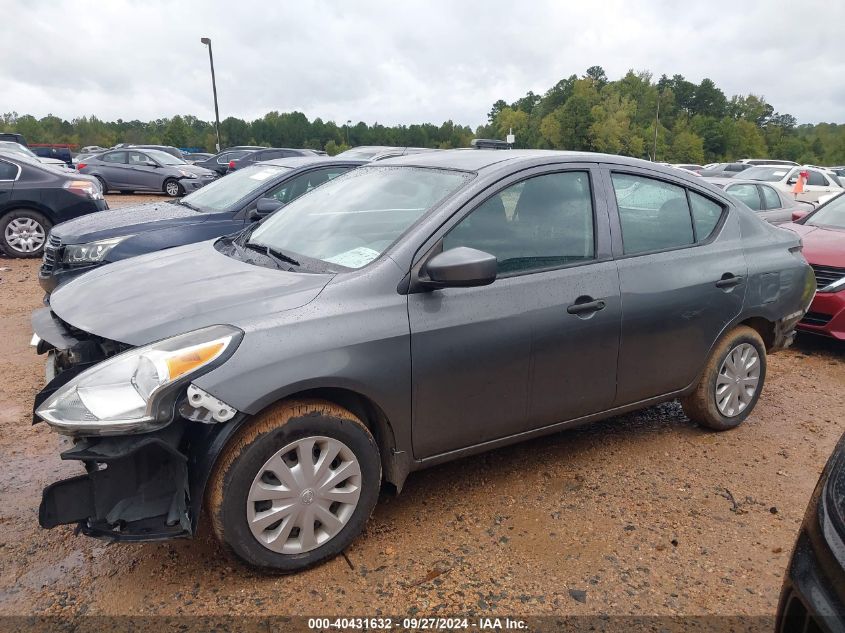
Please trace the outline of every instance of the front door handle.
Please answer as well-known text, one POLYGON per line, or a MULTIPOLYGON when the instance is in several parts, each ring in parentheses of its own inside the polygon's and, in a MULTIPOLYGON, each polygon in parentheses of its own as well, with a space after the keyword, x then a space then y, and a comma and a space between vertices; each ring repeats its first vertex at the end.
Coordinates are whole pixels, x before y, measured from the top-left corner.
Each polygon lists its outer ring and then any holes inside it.
POLYGON ((603 300, 594 300, 590 297, 579 297, 574 304, 567 307, 567 313, 577 315, 596 312, 605 308, 607 303, 603 300))
POLYGON ((731 273, 725 273, 720 280, 715 283, 716 287, 722 289, 727 289, 732 288, 740 284, 743 280, 743 276, 736 276, 731 273))

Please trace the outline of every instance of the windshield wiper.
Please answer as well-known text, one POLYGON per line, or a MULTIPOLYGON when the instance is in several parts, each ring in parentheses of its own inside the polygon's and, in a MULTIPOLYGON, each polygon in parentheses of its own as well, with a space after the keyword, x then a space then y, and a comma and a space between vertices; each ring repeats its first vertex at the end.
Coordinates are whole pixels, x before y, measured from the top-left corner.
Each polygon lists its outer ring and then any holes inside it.
POLYGON ((180 199, 177 203, 177 204, 188 207, 189 208, 195 211, 202 211, 201 209, 187 202, 183 199, 180 199))
POLYGON ((261 252, 270 257, 296 266, 301 266, 300 262, 293 258, 265 244, 255 243, 247 241, 242 245, 246 248, 261 252))

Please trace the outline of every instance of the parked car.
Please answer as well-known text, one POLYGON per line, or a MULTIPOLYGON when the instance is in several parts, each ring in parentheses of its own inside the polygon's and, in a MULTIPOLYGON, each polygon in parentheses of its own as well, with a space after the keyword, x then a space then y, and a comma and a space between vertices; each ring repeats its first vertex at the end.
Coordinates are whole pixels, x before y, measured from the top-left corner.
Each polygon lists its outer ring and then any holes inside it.
POLYGON ((773 224, 780 224, 792 221, 793 213, 798 212, 810 213, 814 208, 814 204, 796 201, 792 195, 785 193, 766 183, 734 177, 735 178, 706 178, 707 181, 723 189, 757 213, 759 217, 773 224))
POLYGON ((804 255, 813 268, 817 282, 817 291, 810 310, 797 326, 801 330, 845 340, 845 196, 841 195, 792 223, 781 225, 796 232, 802 238, 804 255))
POLYGON ((193 163, 204 168, 212 170, 216 172, 221 176, 226 174, 228 170, 230 162, 234 161, 245 156, 248 150, 259 150, 264 148, 252 146, 240 146, 228 148, 207 159, 193 163))
POLYGON ((820 477, 809 502, 785 576, 778 607, 775 628, 778 633, 810 632, 837 632, 845 630, 845 533, 845 434, 836 446, 820 477))
POLYGON ((94 154, 103 152, 108 151, 109 148, 102 147, 95 145, 93 146, 86 146, 82 147, 79 151, 80 154, 94 154))
POLYGON ((29 145, 29 149, 40 158, 48 158, 57 160, 63 162, 69 167, 73 167, 73 158, 69 146, 35 145, 29 145))
POLYGON ((741 172, 753 166, 745 163, 719 163, 705 166, 699 173, 699 176, 713 178, 728 178, 735 177, 741 172))
POLYGON ((241 157, 230 160, 227 167, 227 174, 255 163, 276 159, 300 156, 311 157, 318 155, 314 150, 308 149, 276 148, 263 148, 256 150, 243 150, 244 154, 241 157))
POLYGON ((740 159, 736 162, 747 164, 753 166, 769 165, 786 166, 798 166, 797 162, 788 160, 770 159, 750 159, 746 158, 744 159, 740 159))
POLYGON ((189 165, 183 160, 165 152, 153 149, 119 149, 91 157, 77 164, 78 172, 96 177, 104 193, 115 189, 125 193, 137 191, 148 191, 163 192, 172 197, 177 197, 196 190, 213 181, 216 173, 195 165, 189 165))
POLYGON ((400 489, 410 471, 679 397, 689 418, 710 429, 737 427, 753 410, 765 382, 767 354, 787 345, 814 292, 814 280, 796 234, 770 226, 727 195, 690 174, 625 157, 577 152, 453 150, 398 157, 349 171, 233 236, 144 255, 92 271, 52 293, 50 306, 32 315, 38 351, 48 354, 49 383, 34 401, 37 418, 77 440, 61 457, 86 463, 88 474, 51 484, 44 492, 38 519, 43 527, 77 522, 82 533, 112 540, 141 540, 193 535, 201 516, 232 552, 258 569, 292 572, 340 554, 361 531, 377 500, 383 479, 400 489))
POLYGON ((8 141, 0 141, 0 154, 9 154, 28 157, 38 162, 58 168, 67 168, 66 164, 63 160, 46 157, 42 157, 37 155, 27 147, 16 142, 8 141))
POLYGON ((815 202, 823 195, 841 191, 842 187, 833 173, 825 169, 806 166, 793 167, 785 166, 756 166, 741 173, 743 179, 766 182, 783 192, 791 195, 800 173, 806 172, 809 176, 803 187, 803 193, 794 194, 795 199, 802 202, 815 202))
POLYGON ((0 154, 0 253, 10 257, 41 257, 49 229, 55 224, 108 208, 97 182, 90 178, 43 164, 36 159, 22 154, 0 154))
POLYGON ((185 161, 191 164, 196 164, 199 162, 207 160, 215 155, 214 154, 203 152, 194 152, 192 153, 184 154, 183 157, 185 161))
POLYGON ((230 177, 217 180, 177 201, 161 202, 124 207, 96 216, 82 218, 55 226, 50 233, 38 281, 48 295, 61 285, 100 266, 143 254, 214 238, 240 230, 323 183, 361 164, 357 162, 300 157, 257 164, 238 171, 230 177))

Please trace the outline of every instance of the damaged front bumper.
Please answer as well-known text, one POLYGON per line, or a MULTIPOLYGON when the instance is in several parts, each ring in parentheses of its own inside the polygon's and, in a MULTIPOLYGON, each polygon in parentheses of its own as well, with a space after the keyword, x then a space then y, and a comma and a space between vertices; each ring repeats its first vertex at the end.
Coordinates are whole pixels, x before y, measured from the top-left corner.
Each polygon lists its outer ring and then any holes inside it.
MULTIPOLYGON (((158 540, 191 536, 196 530, 206 483, 219 452, 234 432, 247 417, 190 383, 183 387, 171 408, 172 416, 163 427, 156 430, 109 435, 72 432, 71 447, 61 453, 61 460, 79 460, 84 467, 85 474, 51 484, 43 490, 38 522, 45 528, 77 523, 79 532, 94 537, 116 541, 158 540)), ((35 413, 38 407, 79 374, 129 347, 119 343, 99 338, 73 328, 46 309, 33 316, 35 334, 32 341, 38 352, 47 355, 47 384, 34 400, 33 424, 41 421, 35 413)), ((52 425, 55 430, 64 433, 60 426, 52 425)))

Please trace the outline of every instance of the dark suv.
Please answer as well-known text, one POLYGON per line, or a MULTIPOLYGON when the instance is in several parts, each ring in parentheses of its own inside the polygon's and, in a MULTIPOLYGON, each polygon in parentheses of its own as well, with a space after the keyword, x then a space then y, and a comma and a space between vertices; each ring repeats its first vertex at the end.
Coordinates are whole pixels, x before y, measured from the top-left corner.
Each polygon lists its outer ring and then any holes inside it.
POLYGON ((751 210, 692 174, 625 157, 574 152, 453 150, 416 154, 368 164, 334 179, 238 234, 139 257, 87 273, 51 295, 51 306, 32 315, 38 351, 48 354, 48 383, 34 401, 37 418, 76 440, 61 457, 84 462, 88 473, 50 485, 44 492, 38 520, 45 527, 78 522, 82 533, 107 539, 132 541, 192 535, 203 517, 226 547, 253 567, 290 573, 338 555, 362 532, 385 480, 399 489, 413 470, 678 398, 689 418, 710 430, 734 429, 751 414, 764 389, 767 354, 787 346, 816 289, 812 270, 802 256, 800 237, 759 220, 751 210))

